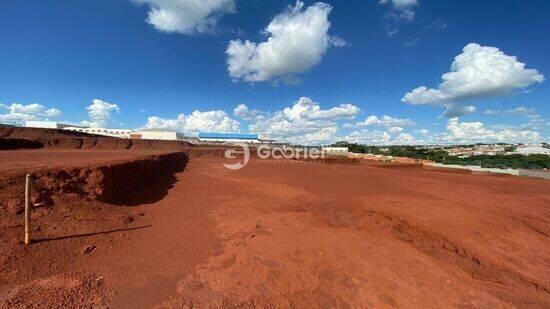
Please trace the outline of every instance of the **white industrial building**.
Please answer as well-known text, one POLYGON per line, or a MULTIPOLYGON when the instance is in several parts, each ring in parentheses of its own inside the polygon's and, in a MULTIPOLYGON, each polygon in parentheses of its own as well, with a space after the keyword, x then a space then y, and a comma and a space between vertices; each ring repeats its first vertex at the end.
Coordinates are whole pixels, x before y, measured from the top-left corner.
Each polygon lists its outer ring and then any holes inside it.
POLYGON ((184 136, 182 133, 174 131, 161 129, 146 129, 138 132, 134 132, 132 135, 132 138, 139 138, 147 140, 183 140, 184 136))
POLYGON ((121 138, 130 138, 130 134, 132 133, 132 130, 124 129, 115 129, 99 128, 95 128, 77 127, 74 126, 70 127, 65 127, 62 129, 66 130, 86 133, 91 134, 101 135, 105 136, 121 138))
POLYGON ((25 121, 25 127, 36 128, 58 129, 63 129, 68 127, 75 126, 73 125, 65 124, 53 121, 25 121))
POLYGON ((68 127, 63 129, 67 130, 81 132, 85 133, 101 135, 112 137, 123 138, 139 139, 152 140, 181 140, 184 138, 183 134, 175 131, 160 129, 147 129, 139 131, 135 131, 127 129, 118 129, 96 128, 68 127))
POLYGON ((183 133, 162 129, 147 129, 136 131, 125 129, 96 128, 92 127, 83 127, 50 121, 25 121, 25 127, 37 128, 56 129, 99 135, 120 138, 145 139, 146 140, 184 140, 184 136, 183 133))
POLYGON ((349 151, 348 147, 324 147, 323 146, 322 151, 325 155, 332 156, 348 156, 349 152, 349 151))

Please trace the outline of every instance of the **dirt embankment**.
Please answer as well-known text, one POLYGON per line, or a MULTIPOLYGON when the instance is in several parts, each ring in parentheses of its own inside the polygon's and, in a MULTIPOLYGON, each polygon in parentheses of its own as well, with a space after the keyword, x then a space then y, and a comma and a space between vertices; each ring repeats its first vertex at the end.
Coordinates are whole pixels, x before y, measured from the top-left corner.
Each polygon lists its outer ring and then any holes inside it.
POLYGON ((0 262, 0 308, 28 307, 40 304, 46 307, 104 307, 108 302, 110 291, 104 284, 104 277, 82 268, 89 255, 99 247, 103 249, 120 245, 131 231, 150 228, 149 217, 141 211, 134 211, 135 207, 113 207, 114 205, 133 206, 157 202, 163 199, 176 181, 176 173, 183 171, 188 163, 187 153, 173 152, 138 157, 113 163, 91 164, 86 166, 61 168, 40 168, 31 170, 35 176, 32 199, 32 244, 29 248, 21 244, 22 237, 25 176, 23 172, 0 175, 0 262), (39 291, 40 299, 34 298, 39 291))
MULTIPOLYGON (((182 152, 147 156, 112 164, 94 165, 82 167, 41 169, 34 172, 35 179, 33 193, 33 199, 36 204, 47 206, 52 206, 55 195, 61 194, 90 199, 117 205, 135 205, 153 202, 160 200, 175 181, 174 174, 183 170, 187 163, 187 155, 182 152)), ((14 214, 22 213, 24 190, 25 173, 17 173, 0 179, 0 206, 6 212, 14 214)))
POLYGON ((226 148, 218 147, 193 147, 189 148, 188 153, 190 158, 220 158, 218 159, 224 158, 225 154, 226 148))
POLYGON ((129 149, 142 150, 146 149, 180 151, 185 151, 190 147, 189 143, 182 141, 139 140, 131 139, 125 139, 95 135, 85 133, 70 131, 53 129, 31 128, 8 127, 0 126, 0 139, 5 139, 10 141, 17 140, 17 143, 11 142, 9 143, 19 147, 9 149, 13 149, 30 148, 22 146, 32 144, 36 148, 53 148, 76 149, 129 149))
POLYGON ((74 193, 104 202, 119 205, 134 205, 156 201, 162 198, 167 188, 175 181, 172 174, 182 171, 187 163, 187 156, 183 153, 173 153, 161 155, 155 155, 132 161, 116 164, 85 168, 76 168, 68 170, 55 170, 38 173, 37 187, 51 192, 74 193))

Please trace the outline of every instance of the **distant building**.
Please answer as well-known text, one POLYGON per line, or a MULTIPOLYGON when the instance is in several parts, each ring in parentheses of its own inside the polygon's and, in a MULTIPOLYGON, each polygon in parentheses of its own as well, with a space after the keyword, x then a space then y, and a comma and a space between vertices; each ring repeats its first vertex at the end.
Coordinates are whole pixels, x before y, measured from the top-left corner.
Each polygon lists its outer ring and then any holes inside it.
POLYGON ((525 146, 521 147, 518 147, 515 152, 515 153, 527 155, 530 154, 545 154, 550 155, 550 149, 539 146, 525 146))
POLYGON ((346 158, 349 154, 349 150, 348 147, 323 147, 322 150, 325 155, 330 156, 346 156, 346 158))
POLYGON ((58 129, 63 129, 65 128, 75 126, 73 125, 60 123, 52 121, 25 121, 25 127, 36 128, 58 129))
MULTIPOLYGON (((262 143, 263 141, 258 134, 248 133, 199 133, 198 135, 199 141, 204 142, 227 143, 262 143)), ((266 141, 267 143, 272 142, 270 141, 266 141)))
POLYGON ((121 138, 130 138, 130 134, 132 133, 132 130, 124 129, 115 129, 99 128, 95 128, 79 127, 74 126, 70 127, 65 127, 63 128, 64 130, 80 132, 91 134, 101 135, 105 136, 121 138))
POLYGON ((134 132, 133 137, 134 138, 138 138, 138 135, 141 135, 141 139, 150 140, 183 140, 185 136, 181 133, 175 131, 160 129, 146 129, 139 132, 134 132))

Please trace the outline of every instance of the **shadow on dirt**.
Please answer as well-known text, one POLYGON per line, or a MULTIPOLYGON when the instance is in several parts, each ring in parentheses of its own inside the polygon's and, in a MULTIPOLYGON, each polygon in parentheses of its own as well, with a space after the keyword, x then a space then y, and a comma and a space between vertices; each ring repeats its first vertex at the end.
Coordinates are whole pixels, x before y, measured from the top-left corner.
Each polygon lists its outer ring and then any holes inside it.
POLYGON ((90 233, 86 233, 71 235, 56 237, 39 239, 35 239, 34 238, 33 243, 39 243, 52 241, 76 238, 93 236, 98 235, 103 235, 113 233, 129 231, 138 230, 152 227, 152 225, 144 225, 146 226, 141 226, 137 227, 129 228, 116 229, 108 231, 94 232, 90 233))
POLYGON ((23 139, 13 138, 0 138, 0 150, 6 150, 29 149, 39 149, 45 147, 42 143, 35 141, 23 139))
POLYGON ((188 160, 188 155, 181 153, 166 159, 160 160, 154 164, 146 163, 137 166, 131 162, 126 165, 120 165, 115 168, 105 170, 104 183, 103 182, 104 190, 98 200, 108 203, 120 206, 134 206, 154 203, 163 199, 178 180, 176 174, 183 172, 187 166, 188 160))

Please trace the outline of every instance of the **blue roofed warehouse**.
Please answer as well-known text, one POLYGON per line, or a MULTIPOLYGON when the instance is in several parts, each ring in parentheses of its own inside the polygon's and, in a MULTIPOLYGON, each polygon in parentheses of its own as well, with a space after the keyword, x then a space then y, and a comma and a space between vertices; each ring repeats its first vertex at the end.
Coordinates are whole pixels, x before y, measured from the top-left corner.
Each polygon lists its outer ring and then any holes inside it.
POLYGON ((210 142, 231 143, 261 143, 263 142, 258 134, 248 133, 209 133, 201 132, 198 136, 200 141, 210 142))

